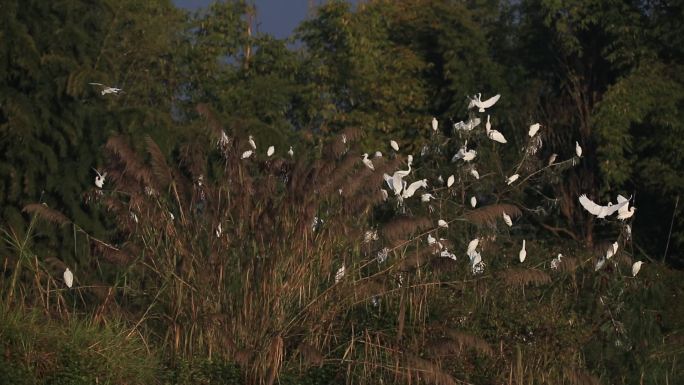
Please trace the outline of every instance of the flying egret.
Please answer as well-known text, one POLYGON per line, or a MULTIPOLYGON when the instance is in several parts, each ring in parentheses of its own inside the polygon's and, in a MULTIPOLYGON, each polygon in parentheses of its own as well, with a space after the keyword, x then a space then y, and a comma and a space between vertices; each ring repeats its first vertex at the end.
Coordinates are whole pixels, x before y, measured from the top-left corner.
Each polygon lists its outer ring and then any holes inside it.
POLYGON ((512 226, 512 221, 510 216, 504 212, 502 214, 504 222, 510 227, 512 226))
POLYGON ((434 117, 433 116, 431 123, 431 124, 433 131, 437 131, 438 129, 438 124, 439 124, 436 118, 434 117))
POLYGON ((563 258, 562 254, 559 253, 557 257, 551 260, 550 265, 551 269, 553 270, 557 270, 561 262, 562 256, 563 258))
POLYGON ((645 263, 642 261, 636 261, 632 266, 632 274, 634 278, 639 272, 643 263, 645 263))
POLYGON ((90 85, 95 85, 100 87, 101 89, 101 95, 103 96, 107 94, 113 94, 118 95, 119 93, 123 93, 123 90, 119 88, 107 86, 103 84, 99 83, 95 83, 91 82, 90 85))
POLYGON ((470 174, 474 177, 479 180, 480 176, 478 171, 474 168, 473 167, 470 171, 470 174))
POLYGON ((548 161, 548 164, 549 166, 553 164, 555 161, 557 157, 557 154, 555 153, 553 153, 550 157, 548 161))
POLYGON ((530 125, 528 133, 529 137, 534 137, 539 130, 541 126, 539 123, 535 123, 535 124, 530 125))
POLYGON ((439 219, 438 222, 438 226, 443 228, 447 228, 449 227, 448 223, 444 220, 443 219, 439 219))
POLYGON ((391 140, 390 143, 391 147, 396 151, 398 152, 399 150, 399 146, 397 142, 393 140, 391 140))
POLYGON ((252 135, 249 135, 248 140, 248 142, 253 149, 256 150, 256 145, 254 140, 253 139, 252 135))
MULTIPOLYGON (((635 212, 635 207, 633 207, 629 208, 629 204, 626 204, 626 205, 619 208, 618 211, 618 219, 623 220, 629 219, 629 218, 633 216, 635 212)), ((617 200, 618 204, 629 201, 630 200, 626 198, 621 195, 618 195, 617 200)))
POLYGON ((454 124, 454 130, 458 131, 459 130, 467 131, 471 131, 481 123, 481 119, 476 117, 471 119, 470 119, 467 123, 463 121, 458 122, 454 124))
POLYGON ((628 201, 624 201, 615 205, 610 204, 610 202, 608 206, 601 206, 597 204, 592 201, 584 194, 579 197, 579 201, 582 206, 590 213, 600 218, 604 218, 607 216, 611 215, 617 211, 628 203, 628 201))
POLYGON ((275 150, 274 147, 275 146, 270 146, 267 151, 267 156, 269 157, 273 155, 275 150))
POLYGON ((67 267, 63 274, 63 278, 65 283, 68 288, 71 288, 73 284, 73 275, 69 268, 67 267))
POLYGON ((423 179, 412 183, 406 188, 405 188, 403 193, 402 196, 404 198, 409 198, 413 196, 418 188, 427 188, 427 179, 423 179))
POLYGON ((519 178, 519 174, 514 174, 506 179, 506 181, 507 185, 511 185, 513 183, 519 178))
POLYGON ((452 186, 454 184, 455 180, 455 178, 453 174, 449 176, 447 180, 447 186, 448 188, 452 186))
POLYGON ((581 158, 582 156, 582 148, 576 140, 576 142, 575 151, 578 158, 581 158))
POLYGON ((93 169, 96 173, 97 174, 95 178, 95 184, 98 188, 102 189, 105 182, 105 179, 108 173, 104 172, 102 174, 97 170, 93 168, 93 169))
POLYGON ((487 136, 492 140, 503 144, 507 143, 507 141, 503 135, 499 131, 495 130, 491 130, 490 115, 487 115, 486 132, 487 136))
POLYGON ((345 273, 345 268, 344 263, 337 271, 335 275, 335 283, 337 283, 344 277, 345 273))
POLYGON ((245 159, 250 157, 253 153, 253 151, 251 150, 247 150, 242 153, 241 159, 245 159))
POLYGON ((288 151, 288 155, 291 157, 293 157, 294 153, 293 148, 291 145, 288 151))
POLYGON ((500 93, 484 101, 481 101, 481 94, 476 94, 470 101, 468 108, 470 109, 474 107, 478 107, 479 112, 485 112, 485 109, 493 106, 500 98, 500 93))
POLYGON ((369 169, 374 170, 375 170, 372 161, 368 159, 368 153, 365 153, 364 152, 362 161, 369 169))
POLYGON ((472 196, 470 199, 470 203, 472 208, 475 208, 477 204, 477 200, 475 196, 472 196))
POLYGON ((526 250, 525 245, 526 247, 526 240, 523 240, 523 242, 521 250, 519 252, 519 260, 522 264, 525 261, 527 253, 526 250))

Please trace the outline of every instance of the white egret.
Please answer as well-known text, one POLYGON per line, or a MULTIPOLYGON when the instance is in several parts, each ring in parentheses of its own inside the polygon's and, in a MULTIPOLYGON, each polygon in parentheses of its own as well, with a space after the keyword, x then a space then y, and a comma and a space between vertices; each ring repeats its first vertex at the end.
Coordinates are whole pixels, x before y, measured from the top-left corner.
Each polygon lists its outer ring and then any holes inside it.
POLYGON ((427 179, 422 180, 411 183, 406 189, 405 187, 402 197, 406 199, 412 197, 415 193, 417 189, 423 187, 423 188, 427 188, 427 179))
POLYGON ((344 277, 345 273, 345 265, 343 264, 337 271, 335 275, 335 283, 337 283, 344 277))
POLYGON ((529 137, 534 137, 539 130, 541 126, 539 123, 535 123, 535 124, 530 125, 528 133, 529 137))
POLYGON ((383 155, 380 151, 376 151, 374 155, 375 158, 378 158, 383 156, 383 155))
POLYGON ((138 218, 136 214, 132 212, 130 212, 130 218, 137 224, 139 222, 138 218))
POLYGON ((71 288, 73 284, 73 275, 69 268, 67 267, 63 274, 63 278, 65 283, 68 288, 71 288))
POLYGON ((612 244, 613 254, 617 254, 617 252, 619 245, 617 241, 612 244))
POLYGON ((575 150, 577 157, 581 158, 582 156, 582 148, 576 140, 576 143, 575 150))
POLYGON ((381 189, 381 193, 383 198, 383 201, 386 201, 388 198, 388 194, 387 190, 383 189, 381 189))
POLYGON ((267 151, 267 156, 269 157, 273 155, 275 150, 274 147, 275 146, 270 146, 267 151))
POLYGON ((444 181, 442 175, 439 175, 437 179, 440 184, 444 184, 444 181))
POLYGON ((519 178, 519 174, 514 174, 506 179, 507 186, 508 185, 510 185, 515 182, 519 178))
POLYGON ((452 186, 454 184, 455 180, 455 176, 453 174, 449 176, 447 180, 447 186, 448 188, 452 186))
POLYGON ((365 153, 364 152, 362 162, 370 169, 375 171, 374 166, 371 160, 369 159, 368 158, 368 153, 365 153))
POLYGON ((450 252, 446 249, 445 249, 441 251, 440 256, 441 257, 449 258, 455 261, 457 260, 457 259, 456 255, 450 252))
POLYGON ((421 195, 421 201, 424 202, 428 202, 432 199, 434 199, 434 196, 432 194, 428 193, 425 193, 421 195))
POLYGON ((399 146, 397 142, 393 140, 391 140, 390 143, 391 147, 396 151, 398 152, 399 150, 399 146))
POLYGON ((480 176, 478 171, 474 168, 473 167, 470 171, 470 174, 474 177, 479 180, 480 176))
POLYGON ((430 234, 428 234, 427 239, 428 245, 431 245, 435 243, 436 242, 436 238, 435 238, 430 234))
POLYGON ((95 85, 100 87, 101 89, 101 95, 111 94, 115 94, 115 95, 123 92, 123 90, 119 88, 107 86, 103 84, 99 83, 92 83, 91 81, 90 85, 95 85))
POLYGON ((522 264, 525 261, 527 253, 526 248, 526 240, 523 240, 523 242, 521 250, 519 252, 519 260, 522 264))
POLYGON ((438 226, 443 228, 447 228, 449 227, 448 223, 444 220, 443 219, 439 219, 438 222, 438 226))
POLYGON ((293 148, 291 145, 288 151, 288 155, 291 157, 293 157, 294 153, 293 148))
POLYGON ((631 238, 632 230, 630 225, 626 225, 625 228, 626 235, 627 239, 631 238))
MULTIPOLYGON (((633 216, 635 212, 635 207, 633 207, 629 208, 629 204, 626 204, 618 209, 618 219, 623 220, 629 219, 629 218, 633 216)), ((626 198, 621 195, 618 195, 617 200, 618 204, 629 201, 630 200, 626 198)))
POLYGON ((108 173, 104 172, 102 174, 97 170, 93 168, 93 169, 96 173, 97 174, 95 178, 95 184, 98 188, 102 189, 105 182, 105 179, 108 173))
POLYGON ((433 131, 437 131, 438 129, 438 124, 439 124, 436 118, 434 117, 433 116, 431 123, 431 124, 433 131))
POLYGON ((632 266, 632 274, 634 278, 639 272, 643 263, 645 263, 642 261, 636 261, 632 266))
POLYGON ((468 108, 478 107, 479 112, 485 112, 485 109, 493 106, 500 98, 500 93, 484 101, 481 101, 481 94, 476 94, 470 101, 468 108))
POLYGON ((558 154, 554 153, 549 157, 548 164, 548 165, 552 165, 555 161, 557 157, 557 155, 558 154))
POLYGON ((492 140, 503 144, 507 143, 507 141, 503 135, 499 131, 495 130, 491 130, 490 115, 488 115, 487 118, 486 129, 486 133, 488 137, 492 140))
POLYGON ((454 130, 456 130, 471 131, 481 123, 481 119, 476 117, 471 119, 467 122, 461 121, 454 124, 454 130))
POLYGON ((615 205, 610 204, 607 206, 601 206, 597 204, 592 201, 584 194, 579 197, 579 201, 582 206, 590 213, 600 218, 604 218, 607 216, 611 215, 627 204, 629 202, 624 201, 615 205))
POLYGON ((365 232, 364 237, 364 243, 368 243, 379 239, 378 233, 377 230, 369 230, 365 232))
POLYGON ((563 258, 562 254, 559 253, 557 257, 551 260, 550 265, 551 269, 553 270, 557 270, 561 262, 562 256, 563 258))
POLYGON ((346 144, 347 140, 347 138, 345 134, 341 134, 343 135, 341 136, 343 144, 346 144))
POLYGON ((504 212, 502 214, 504 222, 510 227, 512 226, 512 220, 510 216, 504 212))
POLYGON ((400 194, 403 187, 403 178, 409 174, 411 170, 412 161, 413 159, 412 155, 408 155, 407 163, 408 165, 408 170, 400 170, 395 172, 392 177, 392 184, 391 186, 396 195, 400 194))
POLYGON ((475 196, 472 196, 470 199, 470 203, 472 208, 475 208, 477 204, 477 200, 475 196))
POLYGON ((254 140, 253 139, 252 135, 249 135, 248 140, 248 142, 253 149, 256 150, 256 145, 254 140))
POLYGON ((466 254, 470 257, 476 252, 476 249, 479 243, 479 238, 474 238, 476 239, 471 240, 468 245, 466 254))
POLYGON ((222 227, 221 223, 219 223, 215 232, 216 233, 216 237, 219 238, 220 238, 220 237, 222 233, 222 227))
POLYGON ((247 150, 242 153, 241 159, 245 159, 250 157, 253 153, 253 151, 251 150, 247 150))

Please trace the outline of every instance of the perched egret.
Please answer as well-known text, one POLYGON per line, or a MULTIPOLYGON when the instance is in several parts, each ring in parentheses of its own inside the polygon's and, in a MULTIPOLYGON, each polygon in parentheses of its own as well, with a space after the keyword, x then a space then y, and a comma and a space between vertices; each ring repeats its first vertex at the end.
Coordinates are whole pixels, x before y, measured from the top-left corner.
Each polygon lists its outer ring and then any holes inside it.
POLYGON ((106 179, 107 174, 108 173, 104 172, 101 174, 98 170, 94 169, 93 169, 96 173, 97 174, 95 178, 95 184, 98 188, 102 189, 105 182, 105 177, 106 179))
POLYGON ((345 144, 347 143, 347 138, 345 134, 342 134, 341 138, 344 145, 345 144))
POLYGON ((254 140, 253 139, 252 135, 249 135, 248 140, 248 142, 253 149, 256 150, 256 145, 254 140))
POLYGON ((576 142, 575 151, 578 158, 581 158, 582 156, 582 148, 576 140, 576 142))
POLYGON ((68 288, 71 288, 73 284, 73 275, 69 268, 67 267, 63 274, 63 278, 65 283, 68 288))
POLYGON ((476 249, 479 243, 479 238, 474 238, 476 239, 471 240, 468 245, 466 254, 470 257, 476 252, 476 249))
POLYGON ((216 233, 216 237, 219 238, 220 238, 220 237, 222 233, 222 227, 221 223, 219 223, 215 232, 216 233))
POLYGON ((381 193, 383 198, 383 201, 386 201, 388 198, 388 194, 387 190, 383 189, 381 189, 381 193))
POLYGON ((507 185, 511 185, 513 183, 519 178, 519 174, 514 174, 506 179, 506 181, 507 185))
POLYGON ((433 116, 431 123, 431 124, 433 131, 437 131, 438 129, 438 120, 434 117, 433 116))
POLYGON ((252 150, 248 150, 243 152, 241 158, 244 159, 249 158, 253 153, 253 151, 252 150))
POLYGON ((432 199, 434 199, 434 196, 432 194, 428 193, 425 193, 421 195, 421 201, 424 202, 428 202, 432 199))
POLYGON ((101 89, 101 95, 111 94, 115 94, 116 95, 120 93, 123 93, 123 90, 119 88, 106 86, 104 84, 98 83, 92 83, 91 81, 90 85, 95 85, 100 87, 101 89))
POLYGON ((379 158, 383 156, 383 155, 380 151, 376 151, 374 155, 375 158, 379 158))
POLYGON ((274 147, 275 146, 270 146, 267 151, 267 156, 269 157, 273 155, 275 150, 274 147))
POLYGON ((617 241, 612 244, 613 254, 617 254, 617 252, 619 245, 617 241))
POLYGON ((450 252, 446 249, 445 249, 441 251, 440 256, 441 257, 449 258, 455 261, 457 260, 457 259, 456 255, 450 252))
POLYGON ((467 140, 463 147, 461 147, 457 153, 452 157, 451 161, 454 162, 458 160, 458 159, 462 159, 467 162, 471 161, 472 160, 476 157, 477 153, 475 150, 468 150, 467 147, 467 140))
POLYGON ((470 174, 474 177, 479 180, 480 176, 478 171, 474 168, 473 167, 470 171, 470 174))
POLYGON ((486 129, 486 133, 488 137, 492 140, 503 144, 507 143, 507 141, 503 135, 499 131, 495 130, 491 130, 490 116, 488 114, 487 118, 486 129))
POLYGON ((379 238, 377 230, 369 230, 365 232, 364 237, 364 242, 367 243, 380 239, 379 238))
POLYGON ((512 226, 512 220, 510 216, 504 212, 502 214, 504 222, 510 227, 512 226))
POLYGON ((442 175, 439 175, 437 179, 440 184, 444 184, 444 181, 442 175))
POLYGON ((364 152, 362 162, 370 169, 375 171, 374 166, 371 160, 369 159, 368 158, 368 154, 364 152))
POLYGON ((557 157, 557 155, 558 154, 554 153, 549 157, 548 164, 548 165, 552 165, 555 161, 557 157))
POLYGON ((288 151, 288 155, 291 157, 293 157, 294 153, 293 148, 291 145, 288 151))
POLYGON ((539 123, 535 123, 535 124, 530 125, 528 133, 529 137, 534 137, 539 130, 541 126, 539 123))
POLYGON ((393 140, 392 141, 391 139, 390 144, 392 148, 393 149, 398 152, 399 150, 399 146, 397 142, 393 140))
POLYGON ((485 112, 485 109, 493 106, 500 98, 500 93, 484 101, 481 101, 481 94, 476 94, 470 101, 468 108, 478 107, 479 112, 485 112))
POLYGON ((413 196, 418 188, 427 188, 427 178, 422 180, 411 183, 408 187, 404 189, 404 191, 402 195, 403 198, 409 198, 413 196))
POLYGON ((551 260, 550 265, 551 269, 553 270, 557 270, 561 262, 562 256, 563 258, 562 254, 559 253, 557 257, 551 260))
POLYGON ((443 228, 447 228, 449 227, 448 223, 444 220, 443 219, 439 219, 438 222, 438 226, 443 228))
POLYGON ((345 273, 345 268, 344 263, 337 271, 335 275, 335 283, 337 283, 344 277, 345 273))
POLYGON ((447 186, 448 188, 452 186, 454 184, 455 180, 455 178, 453 174, 449 176, 447 180, 447 186))
POLYGON ((579 201, 582 206, 590 213, 600 218, 604 218, 607 216, 611 215, 617 211, 628 203, 628 201, 624 201, 615 205, 610 204, 610 202, 608 206, 601 206, 597 204, 592 201, 584 194, 579 197, 579 201))
POLYGON ((643 263, 645 263, 642 261, 636 261, 632 266, 632 274, 634 278, 639 272, 643 263))
POLYGON ((521 250, 519 252, 519 260, 522 264, 525 261, 527 253, 526 250, 525 245, 526 247, 526 240, 523 240, 523 242, 521 250))
POLYGON ((470 199, 470 203, 472 208, 475 208, 477 204, 477 200, 475 196, 472 196, 470 199))
MULTIPOLYGON (((635 207, 633 207, 629 208, 629 204, 626 204, 618 209, 618 219, 623 220, 624 220, 628 219, 633 216, 635 211, 635 207)), ((618 195, 617 200, 618 204, 629 201, 630 200, 626 198, 621 195, 618 195)))
POLYGON ((428 245, 431 245, 435 243, 436 242, 436 238, 435 238, 430 234, 428 234, 427 239, 428 245))

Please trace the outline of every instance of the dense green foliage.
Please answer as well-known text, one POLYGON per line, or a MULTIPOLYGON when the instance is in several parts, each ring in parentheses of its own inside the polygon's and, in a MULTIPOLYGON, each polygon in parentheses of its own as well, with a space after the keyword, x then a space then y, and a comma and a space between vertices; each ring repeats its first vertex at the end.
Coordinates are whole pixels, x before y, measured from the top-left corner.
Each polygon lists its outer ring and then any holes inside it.
POLYGON ((184 14, 168 1, 0 0, 0 196, 2 239, 0 382, 16 383, 311 384, 344 383, 672 384, 684 381, 682 362, 684 209, 678 198, 684 185, 684 80, 682 2, 370 0, 353 7, 343 1, 328 1, 298 27, 291 42, 252 33, 253 6, 242 0, 219 2, 195 14, 184 14), (631 195, 638 212, 629 222, 597 220, 580 207, 577 197, 584 192, 600 203, 631 195), (388 187, 381 175, 406 169, 407 154, 414 154, 409 183, 426 178, 429 188, 408 199, 383 199, 378 189, 388 187), (495 107, 482 114, 468 108, 468 94, 503 95, 495 107), (485 273, 475 273, 463 251, 474 237, 479 237, 485 273), (481 129, 487 117, 509 140, 504 146, 489 140, 481 129), (619 253, 597 272, 594 266, 614 240, 619 243, 619 253), (478 154, 475 163, 450 160, 465 143, 478 154), (452 129, 455 122, 479 117, 484 122, 474 131, 452 129), (384 152, 372 172, 360 162, 362 153, 384 152), (65 290, 61 275, 66 266, 75 272, 74 289, 65 290), (124 88, 121 94, 104 94, 92 82, 124 88), (241 159, 251 135, 258 145, 251 158, 241 159), (95 169, 108 174, 103 190, 94 186, 95 169), (527 136, 527 127, 537 121, 543 126, 535 139, 527 136), (517 257, 523 239, 527 240, 527 260, 521 265, 517 257), (636 278, 629 271, 635 260, 647 261, 636 278), (429 233, 446 248, 438 251, 424 240, 429 233), (558 252, 566 257, 557 269, 549 263, 558 252), (513 228, 501 223, 502 212, 514 217, 513 228), (504 179, 517 172, 520 182, 509 186, 504 179), (435 200, 421 203, 420 193, 431 192, 435 200), (575 140, 584 148, 582 158, 575 157, 575 140), (437 219, 449 220, 449 229, 436 227, 437 219), (388 148, 390 138, 399 142, 399 152, 388 148), (440 123, 438 132, 429 127, 433 115, 440 123), (448 188, 442 183, 451 174, 457 182, 448 188), (455 254, 456 261, 438 254, 446 249, 455 254), (378 239, 365 240, 368 231, 378 231, 378 239), (264 155, 269 144, 276 146, 273 157, 264 155))

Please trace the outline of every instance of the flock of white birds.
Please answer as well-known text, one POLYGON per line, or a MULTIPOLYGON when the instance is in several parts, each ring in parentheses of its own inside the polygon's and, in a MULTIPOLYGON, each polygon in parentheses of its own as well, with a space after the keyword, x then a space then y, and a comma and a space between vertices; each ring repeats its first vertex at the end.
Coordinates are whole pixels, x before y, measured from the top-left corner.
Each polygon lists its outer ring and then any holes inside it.
MULTIPOLYGON (((403 200, 413 197, 420 189, 428 189, 427 179, 418 180, 409 184, 404 180, 412 171, 413 155, 407 155, 407 170, 397 170, 392 175, 382 174, 388 188, 380 190, 385 201, 390 197, 390 192, 396 197, 398 205, 403 205, 403 200)), ((579 202, 585 210, 598 218, 603 219, 616 213, 619 220, 624 221, 632 217, 636 208, 629 206, 630 199, 618 195, 616 204, 609 203, 604 206, 597 204, 584 194, 579 197, 579 202)), ((481 239, 475 238, 468 243, 466 254, 469 258, 473 275, 484 272, 485 264, 477 248, 481 239)), ((475 108, 481 113, 494 106, 501 96, 497 94, 483 102, 479 93, 469 99, 468 110, 475 108)), ((467 139, 463 145, 452 158, 452 162, 462 161, 468 163, 476 159, 477 151, 467 147, 467 139)), ((506 144, 507 140, 500 131, 492 129, 490 115, 486 115, 485 132, 486 137, 497 143, 506 144)), ((434 245, 441 256, 456 260, 456 256, 452 253, 439 241, 432 234, 428 234, 428 245, 434 245)), ((455 131, 473 131, 481 122, 481 118, 474 117, 467 122, 462 121, 452 125, 455 131)), ((598 261, 594 270, 600 270, 617 252, 619 242, 614 242, 604 255, 598 261)), ((242 153, 241 159, 249 159, 255 152, 258 146, 250 134, 247 140, 250 148, 242 153)), ((118 88, 106 86, 100 83, 88 83, 101 88, 101 95, 112 94, 116 95, 124 91, 118 88)), ((95 186, 99 189, 103 189, 107 173, 95 170, 95 186)), ((73 284, 73 274, 67 267, 63 274, 64 281, 69 289, 73 284)), ((364 153, 361 160, 366 167, 374 172, 375 168, 369 154, 364 153)), ((538 122, 529 126, 528 136, 533 139, 542 127, 538 122)), ((527 255, 526 240, 523 240, 519 255, 519 263, 524 263, 527 255)), ((346 269, 344 263, 335 273, 335 282, 339 282, 344 277, 346 269)), ((378 253, 377 261, 381 263, 387 260, 389 249, 385 248, 378 253)), ((520 174, 515 173, 505 178, 505 183, 510 186, 520 178, 520 174)), ((644 261, 636 261, 632 267, 632 276, 636 277, 644 261)), ((435 197, 429 192, 420 193, 421 202, 429 202, 435 197)), ((512 217, 503 211, 502 218, 507 227, 513 226, 512 217)), ((563 256, 560 254, 550 262, 551 269, 557 269, 563 256)), ((221 148, 230 142, 224 131, 217 144, 221 148)), ((366 233, 364 241, 378 240, 377 231, 366 233)), ((431 121, 431 127, 434 133, 439 130, 439 121, 434 116, 431 121)), ((437 228, 447 229, 450 223, 443 219, 438 219, 437 228)), ((390 147, 398 154, 401 148, 396 140, 390 140, 390 147)), ((575 141, 575 153, 578 159, 582 157, 582 147, 575 141)), ((451 188, 456 181, 453 174, 447 178, 446 187, 451 188)), ((471 165, 469 173, 476 179, 480 179, 479 172, 471 165)), ((267 158, 275 154, 275 146, 271 145, 266 150, 267 158)), ((316 216, 311 228, 315 229, 324 222, 316 216)), ((476 208, 478 201, 473 195, 470 199, 471 208, 476 208)), ((556 161, 557 154, 552 154, 548 162, 549 167, 556 161)), ((220 223, 215 231, 219 238, 222 231, 220 223)), ((291 157, 295 156, 291 145, 287 153, 291 157)), ((631 235, 631 227, 626 224, 627 234, 631 235)), ((533 153, 541 146, 539 139, 533 153)), ((381 157, 382 153, 378 150, 374 157, 381 157)), ((346 136, 342 135, 343 144, 347 142, 346 136)), ((441 174, 437 182, 444 183, 441 174)))

